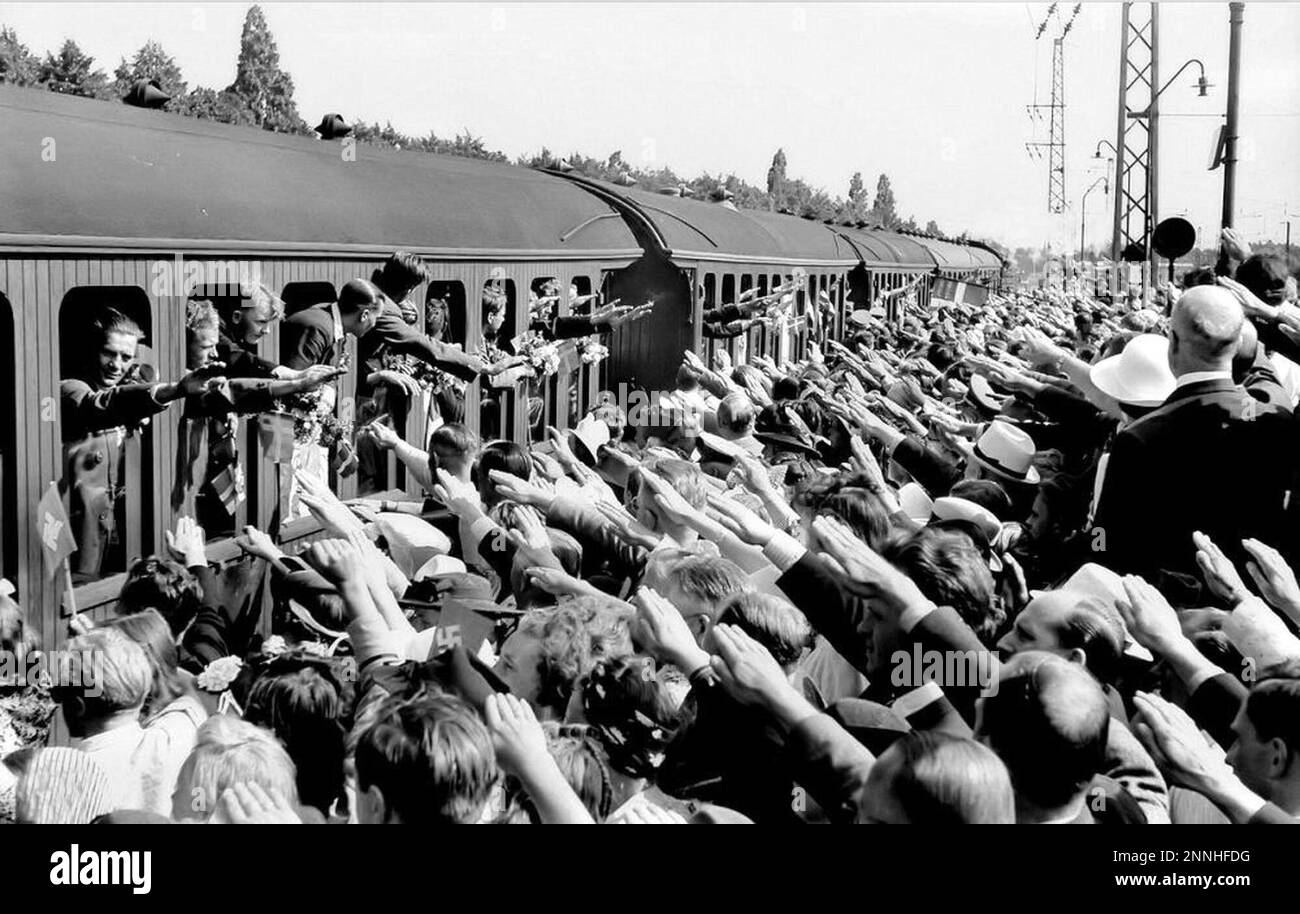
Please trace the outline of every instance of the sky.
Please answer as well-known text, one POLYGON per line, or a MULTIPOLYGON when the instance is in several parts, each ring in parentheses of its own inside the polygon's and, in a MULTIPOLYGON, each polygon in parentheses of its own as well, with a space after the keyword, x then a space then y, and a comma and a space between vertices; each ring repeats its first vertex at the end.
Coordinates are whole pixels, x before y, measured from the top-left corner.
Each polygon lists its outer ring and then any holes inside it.
MULTIPOLYGON (((1027 154, 1024 144, 1048 139, 1046 121, 1033 122, 1025 106, 1050 100, 1053 23, 1040 41, 1033 37, 1049 6, 1043 3, 627 3, 487 3, 454 4, 262 3, 303 118, 314 125, 325 112, 341 112, 348 121, 389 122, 406 134, 451 136, 466 129, 511 157, 542 148, 602 157, 621 149, 625 160, 646 167, 670 166, 680 175, 731 173, 762 187, 776 148, 785 149, 788 174, 843 197, 856 170, 873 192, 878 174, 889 174, 901 215, 1009 245, 1078 248, 1082 194, 1106 169, 1093 155, 1100 139, 1115 141, 1121 5, 1086 2, 1065 44, 1066 214, 1047 213, 1048 164, 1027 154)), ((1300 231, 1300 55, 1300 4, 1247 3, 1243 36, 1237 223, 1249 240, 1282 239, 1288 217, 1300 231)), ((1198 243, 1211 245, 1218 231, 1223 172, 1206 170, 1226 105, 1228 3, 1161 3, 1160 13, 1161 82, 1191 57, 1204 61, 1212 87, 1207 98, 1197 97, 1192 66, 1161 96, 1159 216, 1183 215, 1198 228, 1198 243)), ((72 37, 109 72, 151 37, 175 57, 189 83, 223 88, 233 80, 246 3, 45 4, 0 2, 0 20, 39 54, 72 37)), ((1093 243, 1109 236, 1111 199, 1098 186, 1087 199, 1087 238, 1093 243)))

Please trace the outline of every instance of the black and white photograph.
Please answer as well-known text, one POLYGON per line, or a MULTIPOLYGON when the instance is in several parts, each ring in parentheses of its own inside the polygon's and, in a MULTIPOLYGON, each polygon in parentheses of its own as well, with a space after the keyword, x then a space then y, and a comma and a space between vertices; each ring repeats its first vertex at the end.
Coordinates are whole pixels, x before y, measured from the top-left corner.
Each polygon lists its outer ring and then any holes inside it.
MULTIPOLYGON (((211 832, 89 829, 89 825, 812 824, 956 824, 1239 825, 1300 823, 1300 237, 1300 3, 1198 3, 249 3, 0 3, 0 823, 64 826, 61 830, 0 829, 3 847, 43 846, 29 883, 159 895, 164 853, 211 832)), ((1252 885, 1251 850, 1225 831, 1111 832, 1092 854, 1097 884, 1215 889, 1252 885)), ((294 830, 315 848, 364 846, 368 839, 294 830)), ((1065 836, 1024 841, 1061 867, 1065 836)), ((269 854, 285 833, 248 832, 269 854)))

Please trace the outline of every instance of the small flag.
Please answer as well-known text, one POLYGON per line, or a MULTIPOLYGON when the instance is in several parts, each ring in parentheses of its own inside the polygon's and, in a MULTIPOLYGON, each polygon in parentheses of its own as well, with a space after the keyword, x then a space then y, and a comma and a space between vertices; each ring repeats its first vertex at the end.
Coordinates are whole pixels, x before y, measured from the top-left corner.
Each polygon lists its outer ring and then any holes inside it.
POLYGON ((37 515, 39 520, 43 557, 48 578, 53 578, 61 565, 77 548, 57 485, 52 482, 38 504, 37 515))
POLYGON ((246 496, 244 475, 241 467, 237 462, 229 465, 211 480, 212 487, 227 513, 233 515, 246 496))

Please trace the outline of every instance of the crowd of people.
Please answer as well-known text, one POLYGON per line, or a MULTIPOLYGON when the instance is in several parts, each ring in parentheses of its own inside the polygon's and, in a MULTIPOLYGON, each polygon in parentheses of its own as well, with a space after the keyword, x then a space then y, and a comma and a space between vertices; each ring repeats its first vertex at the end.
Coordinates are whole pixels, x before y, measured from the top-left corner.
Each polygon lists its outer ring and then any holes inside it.
MULTIPOLYGON (((804 353, 731 365, 725 344, 683 354, 675 385, 646 416, 601 401, 577 425, 530 446, 480 437, 456 411, 455 384, 427 441, 406 441, 376 406, 357 430, 357 449, 396 457, 426 493, 424 501, 339 500, 316 453, 294 460, 295 499, 322 531, 302 552, 287 555, 266 531, 245 527, 236 542, 274 577, 276 632, 220 603, 201 518, 183 517, 161 553, 132 564, 112 620, 78 627, 64 651, 100 658, 97 688, 12 682, 0 688, 0 817, 25 822, 584 823, 1292 823, 1300 813, 1300 557, 1295 499, 1300 332, 1295 280, 1279 261, 1241 251, 1225 271, 1195 271, 1146 298, 1048 290, 990 293, 982 302, 864 303, 832 340, 833 314, 822 315, 804 353), (67 725, 68 746, 46 745, 56 712, 67 725)), ((138 333, 126 318, 105 323, 96 377, 65 381, 65 440, 183 401, 195 421, 263 411, 270 401, 335 383, 344 334, 356 335, 368 397, 407 386, 390 354, 412 357, 467 384, 512 372, 527 385, 526 361, 494 346, 501 308, 484 308, 488 344, 476 355, 440 341, 447 314, 432 309, 422 330, 408 296, 425 278, 411 258, 396 257, 375 277, 346 284, 336 301, 283 319, 279 364, 250 352, 278 314, 268 292, 234 315, 191 308, 189 374, 176 384, 129 382, 138 333)), ((537 332, 561 339, 611 331, 646 311, 610 305, 575 319, 536 317, 537 332)), ((0 648, 19 656, 38 648, 10 589, 0 595, 0 648)), ((743 300, 713 310, 709 338, 725 337, 761 309, 743 300)))

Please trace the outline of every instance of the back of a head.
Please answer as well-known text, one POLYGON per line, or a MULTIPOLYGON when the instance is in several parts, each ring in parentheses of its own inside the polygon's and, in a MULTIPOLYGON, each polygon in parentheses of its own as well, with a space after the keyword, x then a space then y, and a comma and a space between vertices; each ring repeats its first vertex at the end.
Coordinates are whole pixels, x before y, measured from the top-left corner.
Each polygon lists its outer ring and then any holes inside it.
POLYGON ((354 279, 347 282, 339 292, 337 304, 340 315, 347 317, 355 316, 365 312, 377 313, 383 309, 385 301, 384 293, 372 283, 363 279, 354 279))
POLYGON ((387 821, 408 824, 472 824, 479 820, 500 777, 490 734, 477 713, 458 697, 423 693, 411 699, 389 698, 379 709, 372 724, 361 735, 356 748, 355 764, 359 791, 364 793, 376 787, 382 796, 387 821))
POLYGON ((800 384, 796 379, 786 376, 778 377, 773 383, 771 397, 777 401, 798 399, 800 392, 800 384))
POLYGON ((680 723, 679 711, 666 687, 656 676, 653 661, 641 656, 631 656, 595 667, 583 692, 583 716, 603 745, 612 768, 629 777, 653 779, 664 752, 680 723))
POLYGON ((657 462, 654 467, 655 474, 661 477, 671 486, 694 508, 702 509, 707 501, 708 488, 698 464, 683 459, 665 459, 657 462))
POLYGON ((705 555, 690 553, 673 560, 665 556, 658 571, 663 578, 663 586, 675 595, 679 595, 694 602, 709 613, 712 620, 716 620, 725 602, 738 593, 752 589, 748 578, 737 564, 719 556, 705 555))
POLYGON ((893 817, 891 824, 941 825, 974 824, 1013 824, 1015 820, 1015 797, 1007 767, 992 750, 974 740, 936 731, 911 731, 900 738, 880 757, 867 782, 861 806, 869 822, 874 810, 889 810, 893 817), (874 792, 887 792, 887 797, 876 796, 874 792))
POLYGON ((392 296, 410 289, 428 279, 428 272, 417 256, 405 251, 398 251, 393 253, 375 273, 373 278, 376 285, 380 287, 387 295, 392 296))
POLYGON ((887 549, 884 554, 887 559, 908 575, 927 598, 942 606, 949 606, 956 610, 983 642, 990 643, 1005 619, 1005 613, 995 599, 995 582, 986 560, 967 535, 956 531, 929 526, 887 549))
POLYGON ((722 399, 717 408, 717 420, 720 427, 730 433, 739 436, 752 432, 756 414, 752 404, 748 397, 738 392, 732 392, 722 399))
POLYGON ((632 648, 628 618, 611 599, 589 596, 570 600, 556 607, 533 610, 521 617, 519 631, 540 641, 538 705, 563 714, 575 688, 597 665, 630 655, 632 648))
POLYGON ((118 598, 116 613, 123 616, 141 612, 147 609, 156 609, 167 622, 174 636, 179 636, 196 616, 202 605, 203 592, 197 578, 181 563, 153 554, 139 560, 131 567, 118 598))
POLYGON ((186 683, 179 670, 179 654, 176 642, 167 623, 155 609, 147 609, 142 612, 117 617, 106 622, 104 626, 118 629, 142 648, 153 672, 152 685, 145 709, 146 716, 161 709, 188 691, 186 683))
POLYGON ((1004 487, 995 480, 983 479, 963 479, 954 484, 949 493, 950 496, 964 499, 985 508, 1001 521, 1007 521, 1013 517, 1013 505, 1004 487))
POLYGON ((888 541, 893 529, 890 509, 880 496, 865 488, 845 485, 816 500, 815 515, 829 515, 847 524, 857 537, 876 550, 880 550, 888 541))
POLYGON ((754 592, 738 593, 724 603, 718 616, 718 622, 736 625, 765 647, 783 669, 790 670, 813 645, 816 634, 804 614, 784 599, 770 594, 754 592))
POLYGON ((283 744, 296 767, 296 780, 302 802, 328 813, 331 805, 341 795, 343 786, 344 740, 341 688, 327 669, 314 658, 283 655, 270 663, 253 683, 246 704, 244 720, 271 731, 283 744))
POLYGON ((1284 298, 1287 282, 1287 271, 1285 259, 1274 255, 1254 254, 1240 264, 1235 274, 1235 279, 1261 300, 1274 304, 1280 303, 1284 298))
POLYGON ((491 471, 499 471, 530 480, 532 473, 532 463, 526 450, 517 443, 508 441, 493 441, 480 450, 474 472, 479 491, 486 503, 494 504, 499 498, 490 477, 491 471))
POLYGON ((614 786, 609 764, 603 744, 593 729, 582 725, 564 725, 548 722, 544 724, 548 750, 566 780, 595 822, 601 823, 613 812, 614 786))
POLYGON ((1171 366, 1177 358, 1183 373, 1194 370, 1212 370, 1226 368, 1235 354, 1244 319, 1244 312, 1234 295, 1226 289, 1216 286, 1197 286, 1185 292, 1176 303, 1170 325, 1170 354, 1171 366))
POLYGON ((1059 808, 1072 800, 1103 767, 1109 731, 1110 713, 1101 685, 1083 666, 1037 650, 1019 653, 1003 665, 996 693, 982 699, 977 735, 998 754, 1006 765, 1017 793, 1041 809, 1059 808))
POLYGON ((478 436, 470 429, 462 423, 445 423, 435 430, 430 437, 427 451, 431 470, 442 468, 456 476, 467 466, 471 466, 477 456, 480 444, 478 436))
POLYGON ((80 722, 104 719, 116 713, 142 707, 150 693, 153 683, 153 670, 143 648, 116 627, 99 627, 71 639, 65 645, 60 659, 69 669, 62 669, 51 694, 64 706, 65 716, 75 716, 80 722), (79 664, 80 672, 71 670, 79 664))
POLYGON ((179 821, 187 819, 207 820, 218 808, 219 799, 225 791, 240 783, 256 783, 266 791, 277 790, 293 805, 298 803, 295 766, 285 749, 271 732, 246 721, 229 715, 219 714, 209 718, 199 729, 195 747, 181 767, 173 797, 173 819, 179 821))
POLYGON ((1123 621, 1114 605, 1092 596, 1077 597, 1065 591, 1048 591, 1037 599, 1065 599, 1072 604, 1064 617, 1063 626, 1059 633, 1062 648, 1083 650, 1086 658, 1085 666, 1100 683, 1113 684, 1119 675, 1122 665, 1126 631, 1123 621))

